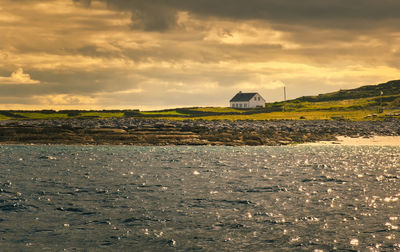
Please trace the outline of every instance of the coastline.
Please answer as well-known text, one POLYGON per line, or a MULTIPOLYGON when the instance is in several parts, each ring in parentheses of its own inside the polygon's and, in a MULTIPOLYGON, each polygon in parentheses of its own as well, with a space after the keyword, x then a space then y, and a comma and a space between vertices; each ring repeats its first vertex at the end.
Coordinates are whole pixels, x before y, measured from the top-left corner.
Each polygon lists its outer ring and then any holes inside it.
POLYGON ((382 136, 360 137, 356 137, 338 136, 336 141, 322 141, 311 143, 306 143, 303 145, 336 145, 357 146, 396 146, 400 147, 400 136, 382 136))
POLYGON ((282 121, 231 121, 221 120, 217 121, 193 120, 176 121, 149 119, 116 118, 104 119, 28 120, 0 121, 0 144, 52 144, 75 145, 135 145, 154 146, 177 145, 255 146, 263 145, 268 146, 275 146, 297 144, 321 144, 364 145, 393 145, 400 146, 400 120, 355 122, 351 121, 308 121, 304 120, 282 121))

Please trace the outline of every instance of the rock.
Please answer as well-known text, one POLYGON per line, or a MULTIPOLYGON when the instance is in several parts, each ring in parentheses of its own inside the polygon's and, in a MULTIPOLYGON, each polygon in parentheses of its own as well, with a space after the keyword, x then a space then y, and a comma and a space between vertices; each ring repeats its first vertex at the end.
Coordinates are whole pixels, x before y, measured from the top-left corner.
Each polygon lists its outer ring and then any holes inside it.
POLYGON ((261 145, 260 141, 248 139, 243 141, 245 145, 254 146, 261 145))
POLYGON ((242 145, 285 145, 294 143, 335 139, 337 135, 350 136, 359 136, 364 137, 374 135, 400 135, 400 119, 373 122, 327 121, 228 121, 196 121, 192 120, 178 121, 156 120, 132 118, 112 119, 72 119, 0 121, 0 143, 38 143, 45 144, 49 143, 70 144, 113 144, 142 145, 168 145, 172 144, 181 145, 231 145, 235 146, 242 145))
POLYGON ((87 132, 90 133, 105 134, 103 133, 110 134, 123 134, 127 133, 126 130, 122 129, 110 128, 104 128, 100 129, 88 129, 87 132))

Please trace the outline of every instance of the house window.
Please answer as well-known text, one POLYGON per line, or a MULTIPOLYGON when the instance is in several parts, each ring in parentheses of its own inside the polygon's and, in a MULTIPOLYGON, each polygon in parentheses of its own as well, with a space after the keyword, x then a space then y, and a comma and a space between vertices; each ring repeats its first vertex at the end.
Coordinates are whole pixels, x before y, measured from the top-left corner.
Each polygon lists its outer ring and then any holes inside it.
POLYGON ((239 104, 240 109, 242 106, 242 104, 239 104))

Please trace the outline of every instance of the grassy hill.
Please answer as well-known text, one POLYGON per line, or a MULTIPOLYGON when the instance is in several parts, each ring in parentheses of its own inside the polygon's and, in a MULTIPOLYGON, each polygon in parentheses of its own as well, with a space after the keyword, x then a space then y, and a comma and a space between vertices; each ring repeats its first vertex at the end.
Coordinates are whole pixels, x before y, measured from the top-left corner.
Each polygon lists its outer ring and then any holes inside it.
POLYGON ((305 96, 283 102, 278 102, 266 104, 267 107, 279 107, 286 111, 334 111, 376 110, 377 112, 380 107, 386 111, 400 108, 400 80, 394 80, 383 84, 363 86, 355 89, 343 90, 335 92, 317 95, 318 96, 305 96))
POLYGON ((374 97, 380 96, 381 92, 385 96, 396 96, 400 95, 400 80, 394 80, 386 83, 375 85, 368 85, 364 86, 354 89, 342 90, 330 93, 322 94, 315 96, 304 96, 293 100, 295 101, 310 102, 336 101, 344 100, 365 98, 374 97))
POLYGON ((30 111, 0 111, 0 120, 15 119, 19 120, 28 119, 49 119, 86 118, 134 117, 145 118, 154 118, 176 120, 194 119, 213 120, 354 120, 358 121, 365 120, 383 120, 387 118, 400 118, 400 80, 394 80, 383 84, 363 86, 358 88, 317 95, 318 96, 305 96, 283 102, 267 103, 265 108, 249 109, 244 109, 213 107, 197 108, 199 107, 187 108, 182 108, 153 111, 123 110, 95 110, 91 111, 69 110, 56 111, 52 110, 30 111))

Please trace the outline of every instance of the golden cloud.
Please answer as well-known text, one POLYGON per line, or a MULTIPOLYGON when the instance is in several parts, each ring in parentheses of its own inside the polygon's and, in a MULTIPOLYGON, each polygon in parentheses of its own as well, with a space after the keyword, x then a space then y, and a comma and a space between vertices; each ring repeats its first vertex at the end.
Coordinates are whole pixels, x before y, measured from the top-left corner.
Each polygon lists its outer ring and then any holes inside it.
POLYGON ((41 82, 37 80, 32 80, 29 74, 28 73, 24 73, 24 71, 22 68, 18 68, 16 71, 12 72, 10 76, 8 77, 1 77, 0 75, 0 84, 38 84, 41 82))
MULTIPOLYGON (((397 78, 400 74, 400 34, 395 23, 396 19, 390 11, 391 18, 376 16, 366 20, 366 26, 349 22, 368 18, 364 9, 352 19, 345 7, 344 1, 335 2, 319 0, 332 7, 331 15, 309 15, 308 10, 316 14, 319 9, 330 9, 314 0, 307 1, 307 8, 295 4, 296 8, 290 5, 294 1, 251 0, 247 2, 229 0, 230 9, 214 0, 197 1, 181 0, 166 2, 159 1, 119 0, 113 1, 91 0, 23 1, 1 0, 0 13, 0 84, 37 84, 33 85, 0 85, 0 95, 4 104, 23 104, 19 106, 108 107, 157 107, 211 105, 225 106, 227 99, 238 90, 264 92, 269 101, 280 100, 283 81, 294 97, 377 83, 397 78), (298 12, 290 13, 298 8, 298 12), (203 6, 200 2, 209 4, 203 6)), ((375 8, 379 1, 371 0, 375 8)), ((390 6, 395 10, 397 5, 393 2, 390 6)))

